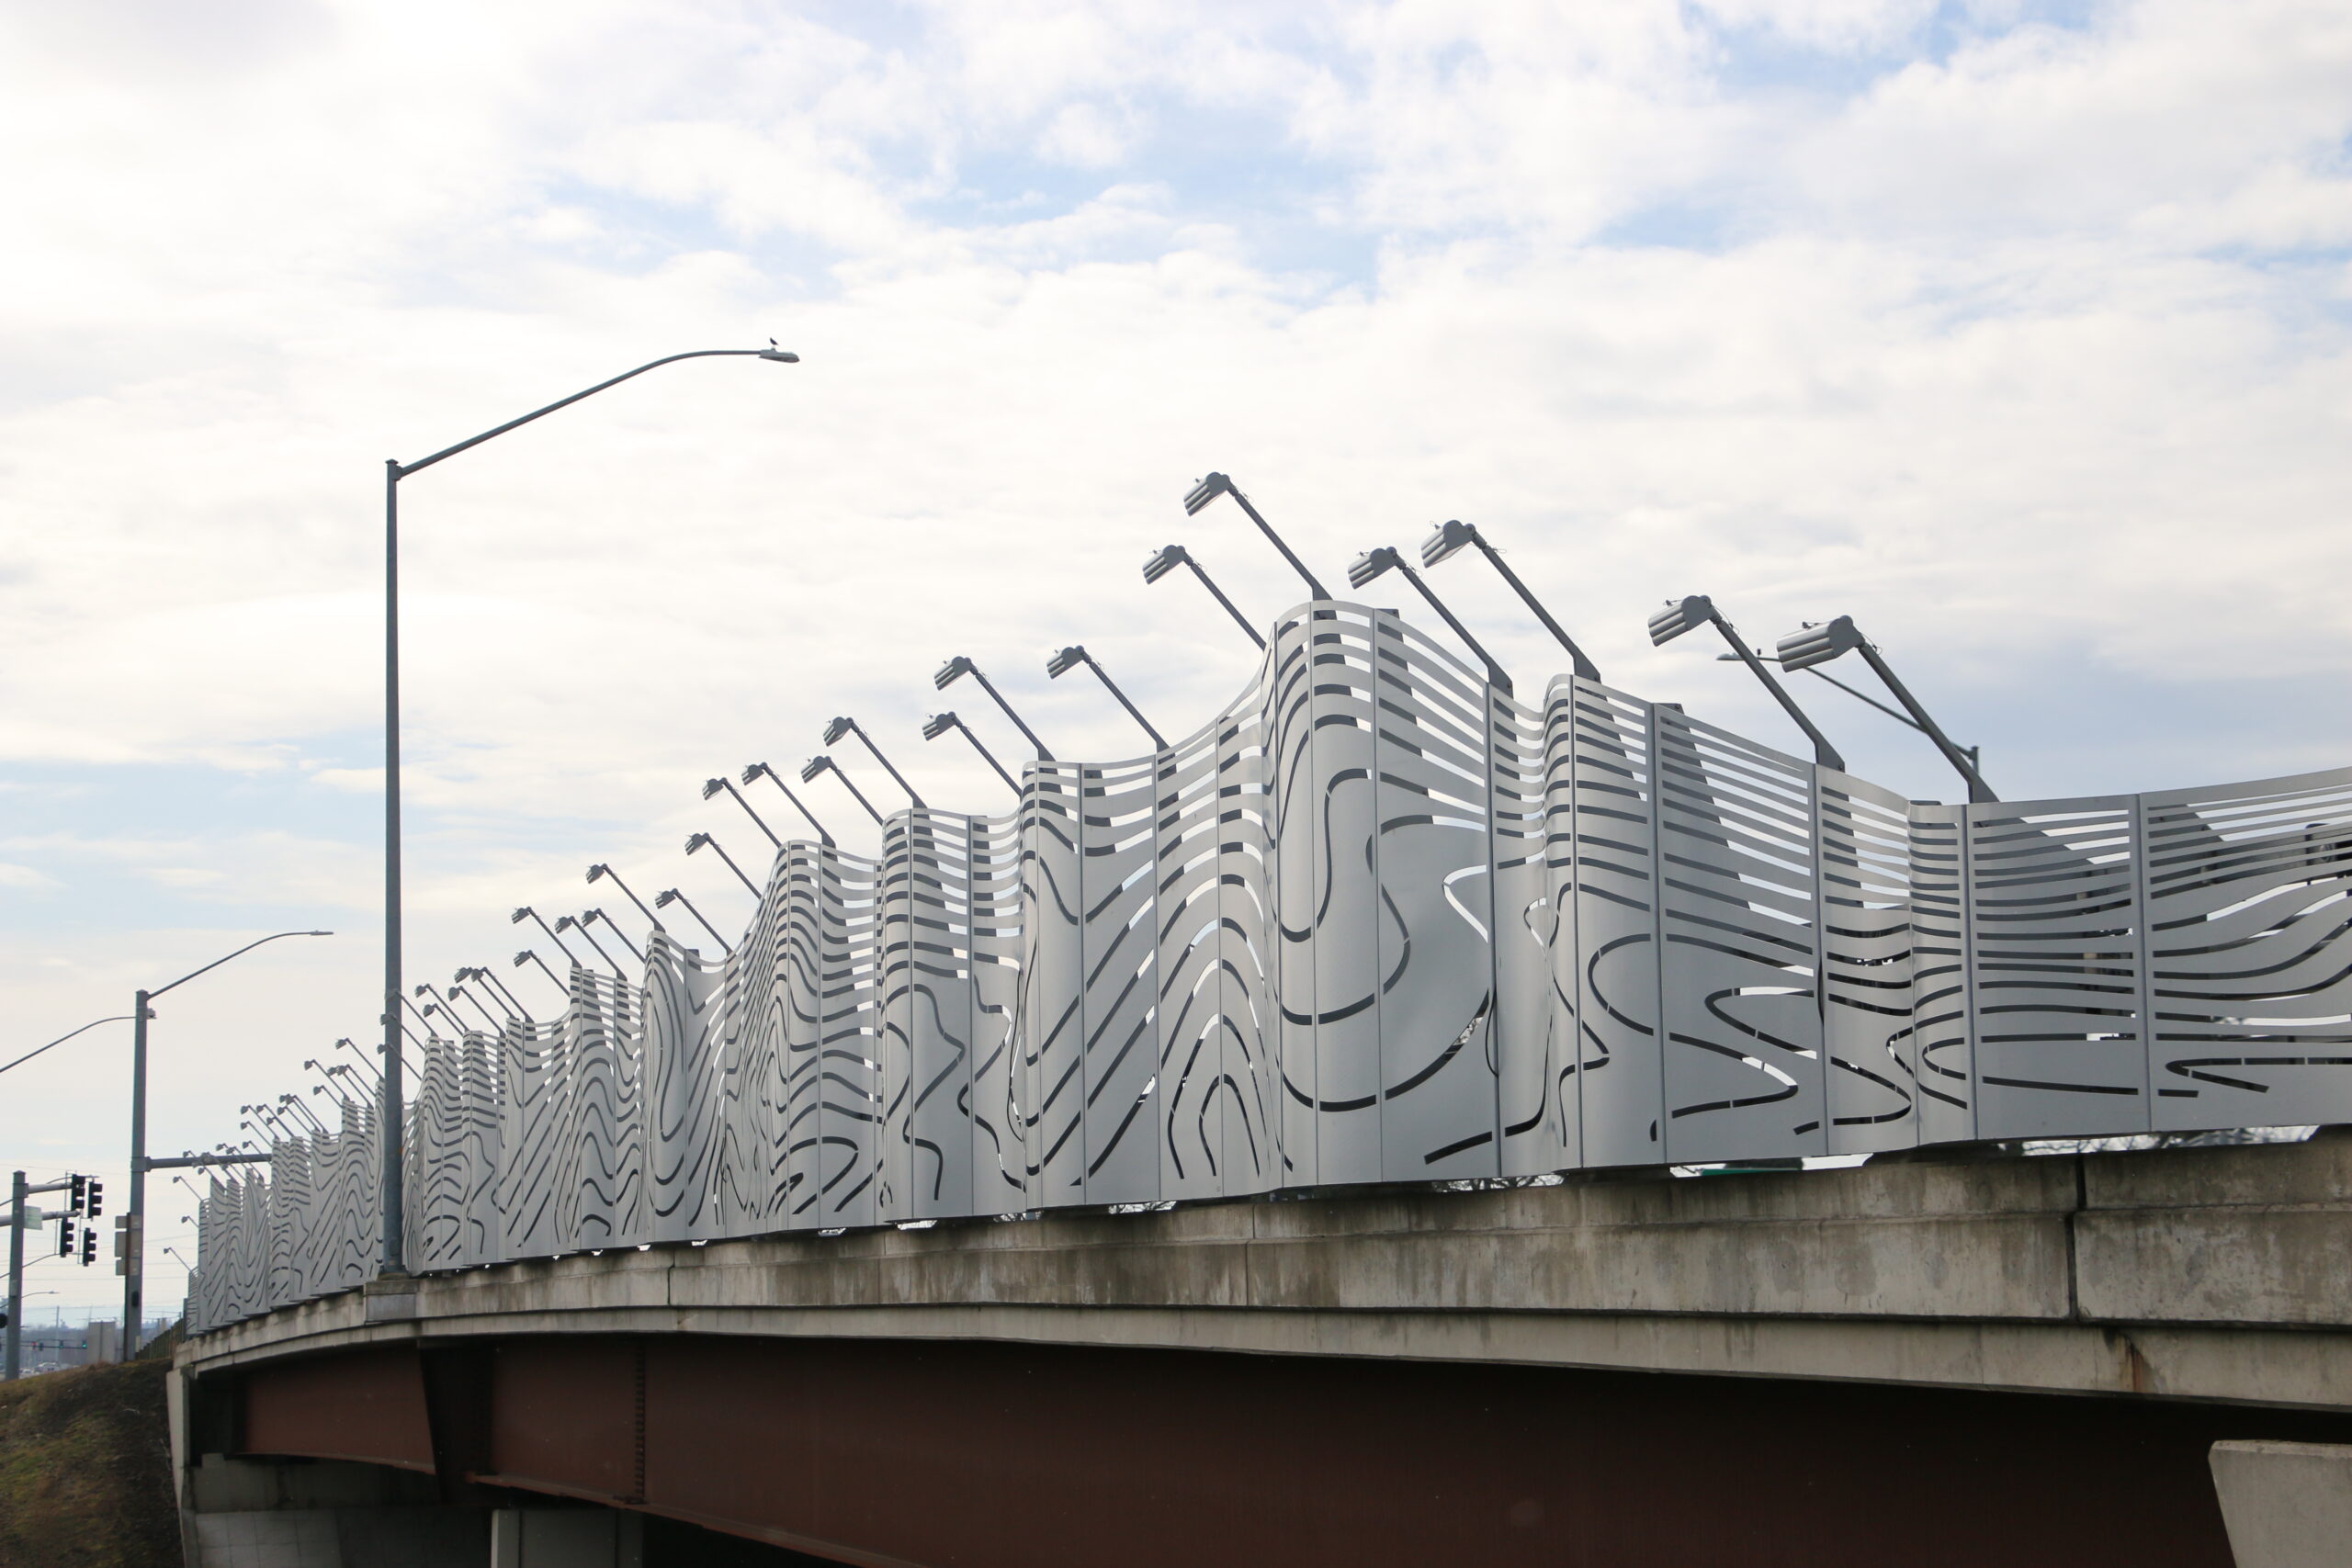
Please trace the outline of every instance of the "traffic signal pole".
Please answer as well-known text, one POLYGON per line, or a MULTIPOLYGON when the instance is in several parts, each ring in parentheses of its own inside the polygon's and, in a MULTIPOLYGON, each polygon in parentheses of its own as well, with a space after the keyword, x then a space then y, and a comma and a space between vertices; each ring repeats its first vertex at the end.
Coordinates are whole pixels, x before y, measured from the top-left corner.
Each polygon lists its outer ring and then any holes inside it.
POLYGON ((24 1236, 29 1195, 71 1190, 73 1179, 28 1186, 26 1172, 18 1170, 12 1174, 10 1202, 6 1219, 8 1230, 8 1264, 4 1356, 5 1381, 14 1381, 20 1375, 24 1256, 24 1236))
POLYGON ((24 1241, 24 1217, 28 1192, 26 1171, 18 1170, 13 1172, 8 1219, 8 1262, 6 1319, 5 1333, 5 1379, 12 1382, 19 1376, 21 1364, 20 1343, 23 1297, 24 1241))

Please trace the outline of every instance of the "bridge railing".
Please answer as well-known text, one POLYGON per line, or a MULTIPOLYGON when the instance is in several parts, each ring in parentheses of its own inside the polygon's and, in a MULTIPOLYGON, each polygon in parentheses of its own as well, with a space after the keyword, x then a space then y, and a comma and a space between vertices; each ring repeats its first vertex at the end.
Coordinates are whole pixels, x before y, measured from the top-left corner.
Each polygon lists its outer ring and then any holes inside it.
MULTIPOLYGON (((607 1247, 1342 1185, 1889 1150, 1947 1142, 2352 1120, 2352 769, 2233 786, 2073 800, 1960 806, 1917 804, 1623 692, 1563 677, 1529 707, 1387 611, 1317 602, 1282 617, 1251 685, 1209 724, 1157 755, 1116 763, 1032 763, 1015 812, 997 818, 918 809, 890 818, 878 861, 799 841, 780 850, 745 938, 718 963, 655 931, 640 986, 576 968, 562 1017, 427 1044, 409 1127, 409 1267, 438 1270, 607 1247)), ((267 1178, 218 1182, 205 1205, 191 1313, 198 1328, 357 1285, 370 1273, 375 1125, 357 1107, 334 1134, 278 1145, 267 1178)))

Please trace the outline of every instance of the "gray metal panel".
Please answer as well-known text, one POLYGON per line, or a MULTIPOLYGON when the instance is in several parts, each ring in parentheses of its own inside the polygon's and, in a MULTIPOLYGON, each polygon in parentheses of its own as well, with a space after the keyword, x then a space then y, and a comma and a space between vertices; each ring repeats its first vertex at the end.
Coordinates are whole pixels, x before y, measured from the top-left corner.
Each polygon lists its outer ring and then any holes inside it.
POLYGON ((824 1228, 874 1224, 882 1102, 878 1051, 881 986, 878 866, 873 862, 820 849, 819 886, 820 927, 819 1084, 819 1194, 811 1216, 824 1228))
POLYGON ((1279 1014, 1273 980, 1276 854, 1272 830, 1273 762, 1270 716, 1275 672, 1271 653, 1255 683, 1219 722, 1216 737, 1216 818, 1218 999, 1223 1065, 1218 1118, 1223 1137, 1222 1188, 1227 1196, 1270 1191, 1284 1181, 1281 1133, 1284 1113, 1279 1014))
POLYGON ((1826 1080, 1831 1154, 1852 1154, 1913 1147, 1919 1140, 1917 1046, 1914 1035, 1909 807, 1900 796, 1852 777, 1823 769, 1818 784, 1826 1080))
POLYGON ((1379 958, 1376 1028, 1381 1055, 1380 1118, 1383 1176, 1391 1181, 1489 1177, 1498 1172, 1493 1036, 1494 987, 1488 692, 1482 677, 1388 614, 1374 621, 1374 704, 1379 958))
POLYGON ((1913 936, 1913 1059, 1917 1073, 1919 1142, 1969 1141, 1976 1137, 1977 1091, 1974 1072, 1968 899, 1965 874, 1967 825, 1964 807, 1921 803, 1910 808, 1908 874, 1913 936))
MULTIPOLYGON (((648 1239, 644 1211, 647 1179, 645 1099, 641 1055, 647 1025, 637 987, 604 976, 582 974, 594 1004, 569 1010, 560 1103, 562 1129, 556 1173, 558 1247, 569 1251, 630 1245, 648 1239)), ((672 964, 692 965, 692 956, 650 942, 651 972, 665 973, 672 964)))
POLYGON ((1018 1020, 1023 993, 1024 841, 1022 811, 1007 818, 972 818, 970 880, 972 995, 974 1056, 967 1107, 972 1131, 969 1182, 975 1213, 1023 1213, 1031 1204, 1023 1105, 1027 1102, 1018 1020))
POLYGON ((1083 834, 1080 802, 1081 767, 1042 762, 1030 771, 1032 792, 1024 804, 1023 987, 1019 1011, 1023 1083, 1018 1087, 1032 1203, 1038 1207, 1084 1203, 1085 1143, 1080 1129, 1085 1097, 1083 1046, 1085 1035, 1081 867, 1083 834))
MULTIPOLYGON (((1227 726, 1223 718, 1170 749, 1159 794, 1155 909, 1157 960, 1155 1018, 1158 1054, 1159 1195, 1171 1200, 1222 1197, 1227 1190, 1226 1114, 1246 1114, 1246 1108, 1228 1105, 1221 909, 1220 738, 1227 726)), ((1238 1190, 1250 1190, 1254 1170, 1238 1190)))
POLYGON ((2172 1129, 2352 1122, 2352 770, 2335 770, 2252 784, 2157 793, 2143 796, 2150 962, 2149 990, 2158 1029, 2152 1064, 2157 1127, 2172 1129))
POLYGON ((1564 1169, 1576 1162, 1560 1097, 1559 1018, 1552 1002, 1552 953, 1557 923, 1547 844, 1547 716, 1490 691, 1490 875, 1493 888, 1495 1010, 1492 1028, 1500 1175, 1523 1176, 1564 1169))
POLYGON ((1826 1154, 1818 967, 1813 767, 1678 713, 1656 709, 1664 944, 1662 948, 1667 1157, 1677 1164, 1826 1154))
POLYGON ((1978 1104, 1977 1136, 1987 1139, 2133 1133, 2149 1128, 2146 1050, 2141 1033, 2136 815, 2127 796, 1973 807, 1967 809, 1972 996, 1978 1104))
MULTIPOLYGON (((1155 1010, 1159 980, 1155 909, 1160 759, 1157 757, 1082 770, 1083 844, 1079 880, 1085 982, 1080 1145, 1084 1150, 1083 1193, 1088 1203, 1148 1202, 1159 1199, 1160 1160, 1157 1100, 1159 1052, 1155 1010)), ((1057 1157, 1050 1142, 1046 1152, 1049 1165, 1057 1157)))
POLYGON ((1311 639, 1312 741, 1302 823, 1317 850, 1313 882, 1302 888, 1284 884, 1284 940, 1303 943, 1314 973, 1313 1033, 1317 1185, 1384 1180, 1381 1141, 1383 928, 1377 825, 1377 704, 1371 613, 1351 606, 1317 606, 1311 639))
POLYGON ((919 809, 906 818, 905 976, 897 1017, 910 1076, 903 1090, 894 1083, 887 1089, 886 1148, 898 1162, 899 1212, 910 1219, 967 1215, 973 1204, 971 1096, 975 1015, 972 943, 971 863, 976 824, 973 818, 919 809))
POLYGON ((783 1050, 779 1066, 781 1148, 776 1151, 776 1191, 770 1206, 775 1223, 790 1229, 817 1228, 826 1223, 820 1199, 823 1183, 822 1111, 824 1084, 821 1048, 823 1031, 824 900, 820 890, 824 875, 822 852, 813 846, 795 843, 783 862, 783 911, 775 952, 771 999, 783 1050))
POLYGON ((1657 1164, 1665 1161, 1658 992, 1657 832, 1652 781, 1651 706, 1593 682, 1577 681, 1575 689, 1573 803, 1568 819, 1573 843, 1576 1000, 1582 1152, 1588 1167, 1657 1164))
POLYGON ((1322 807, 1316 769, 1315 656, 1318 608, 1310 604, 1286 615, 1274 627, 1268 656, 1275 675, 1270 695, 1268 744, 1273 846, 1269 948, 1272 967, 1270 1000, 1281 1093, 1278 1101, 1279 1166, 1283 1185, 1314 1186, 1321 1181, 1317 1140, 1320 1091, 1315 1021, 1318 995, 1313 939, 1325 851, 1318 827, 1322 807))

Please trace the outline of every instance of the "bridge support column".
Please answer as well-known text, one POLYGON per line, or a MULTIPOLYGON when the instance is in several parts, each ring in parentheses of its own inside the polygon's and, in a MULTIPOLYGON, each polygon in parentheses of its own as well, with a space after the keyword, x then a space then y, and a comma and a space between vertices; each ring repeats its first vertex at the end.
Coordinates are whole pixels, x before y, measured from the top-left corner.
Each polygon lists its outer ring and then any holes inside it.
POLYGON ((2209 1457, 2236 1568, 2324 1568, 2343 1562, 2352 1537, 2352 1446, 2259 1440, 2216 1442, 2209 1457))
POLYGON ((640 1568, 643 1562, 643 1517, 637 1514, 609 1509, 499 1508, 491 1515, 489 1568, 640 1568))

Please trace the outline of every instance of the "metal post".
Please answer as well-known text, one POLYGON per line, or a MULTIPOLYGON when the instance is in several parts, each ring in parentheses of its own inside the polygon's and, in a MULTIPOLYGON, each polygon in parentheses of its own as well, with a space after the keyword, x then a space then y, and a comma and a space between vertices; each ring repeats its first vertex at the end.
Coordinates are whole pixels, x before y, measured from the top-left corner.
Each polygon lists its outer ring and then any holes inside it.
POLYGON ((142 988, 134 997, 130 1140, 123 1263, 124 1274, 122 1360, 129 1361, 135 1353, 138 1325, 143 1310, 142 1230, 144 1198, 149 1003, 150 993, 142 988))
POLYGON ((397 498, 402 467, 397 460, 386 460, 385 522, 386 577, 385 624, 385 773, 384 865, 385 875, 383 1015, 384 1040, 379 1117, 381 1139, 379 1273, 386 1275, 404 1274, 402 1077, 402 947, 397 498))
POLYGON ((23 1303, 24 1220, 28 1200, 27 1173, 20 1169, 13 1172, 10 1201, 6 1302, 7 1321, 5 1332, 5 1379, 11 1382, 18 1378, 21 1371, 20 1337, 23 1303))

